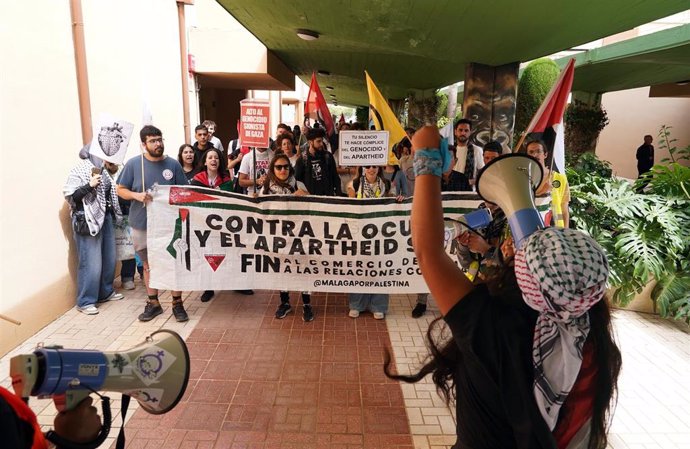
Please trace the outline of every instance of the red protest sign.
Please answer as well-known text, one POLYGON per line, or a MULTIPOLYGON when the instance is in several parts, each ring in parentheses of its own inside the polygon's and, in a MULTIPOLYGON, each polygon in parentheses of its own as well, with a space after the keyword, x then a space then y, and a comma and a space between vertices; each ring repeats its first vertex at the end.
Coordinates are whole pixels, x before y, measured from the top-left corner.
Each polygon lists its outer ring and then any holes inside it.
POLYGON ((268 101, 252 100, 242 100, 240 103, 241 108, 240 131, 240 140, 243 146, 268 148, 269 144, 270 130, 270 106, 268 101))

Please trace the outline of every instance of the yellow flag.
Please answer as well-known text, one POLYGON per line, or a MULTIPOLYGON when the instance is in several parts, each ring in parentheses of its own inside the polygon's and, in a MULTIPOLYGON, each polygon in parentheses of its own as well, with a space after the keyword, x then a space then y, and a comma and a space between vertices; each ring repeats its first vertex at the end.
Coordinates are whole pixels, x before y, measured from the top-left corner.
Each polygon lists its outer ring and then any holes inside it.
POLYGON ((406 135, 404 129, 393 112, 385 99, 375 85, 366 71, 365 71, 369 101, 370 118, 373 122, 376 130, 382 130, 389 131, 389 165, 399 165, 398 160, 392 150, 393 146, 402 140, 406 135))

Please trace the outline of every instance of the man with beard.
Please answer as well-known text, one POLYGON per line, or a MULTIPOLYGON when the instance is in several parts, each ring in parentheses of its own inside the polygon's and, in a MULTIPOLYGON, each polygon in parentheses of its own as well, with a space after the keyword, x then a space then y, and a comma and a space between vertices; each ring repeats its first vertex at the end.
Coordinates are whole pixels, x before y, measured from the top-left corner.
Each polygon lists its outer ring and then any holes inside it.
MULTIPOLYGON (((143 263, 144 269, 144 280, 148 295, 148 299, 143 313, 137 318, 141 321, 150 321, 158 315, 162 314, 163 310, 158 299, 158 290, 149 287, 149 267, 147 255, 147 218, 145 204, 152 200, 152 188, 156 185, 188 185, 184 171, 177 160, 164 155, 164 143, 161 130, 148 124, 142 128, 140 132, 141 145, 145 151, 143 155, 137 156, 127 161, 118 182, 117 194, 124 200, 132 200, 129 217, 135 251, 143 263), (142 180, 142 165, 143 169, 144 180, 142 180)), ((178 322, 188 321, 188 316, 184 308, 180 291, 172 291, 173 305, 172 312, 178 322)))
POLYGON ((455 156, 453 166, 448 178, 446 190, 451 191, 472 191, 474 188, 476 176, 478 172, 484 165, 482 153, 481 149, 470 143, 469 140, 472 130, 472 122, 467 119, 461 119, 455 124, 454 131, 454 135, 456 140, 455 149, 455 156))
POLYGON ((337 172, 336 163, 331 153, 324 150, 324 144, 325 130, 322 128, 309 128, 306 133, 308 144, 308 150, 302 152, 302 157, 298 159, 295 165, 295 176, 296 180, 304 183, 311 195, 336 196, 343 196, 340 178, 337 172))

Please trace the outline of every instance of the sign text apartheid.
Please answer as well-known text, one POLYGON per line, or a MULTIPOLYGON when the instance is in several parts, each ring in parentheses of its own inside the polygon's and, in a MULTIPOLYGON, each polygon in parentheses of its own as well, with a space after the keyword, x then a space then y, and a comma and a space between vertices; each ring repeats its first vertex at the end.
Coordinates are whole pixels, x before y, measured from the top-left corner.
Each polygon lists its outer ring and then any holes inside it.
MULTIPOLYGON (((365 200, 311 196, 269 196, 256 198, 197 187, 159 186, 148 209, 148 250, 152 287, 176 290, 232 290, 249 288, 306 291, 404 293, 427 292, 412 246, 410 220, 411 198, 400 204, 391 198, 365 200)), ((444 193, 444 215, 452 219, 476 209, 481 200, 473 193, 444 193)))
POLYGON ((389 131, 342 131, 339 135, 339 163, 343 166, 355 166, 386 165, 388 160, 389 136, 389 131))

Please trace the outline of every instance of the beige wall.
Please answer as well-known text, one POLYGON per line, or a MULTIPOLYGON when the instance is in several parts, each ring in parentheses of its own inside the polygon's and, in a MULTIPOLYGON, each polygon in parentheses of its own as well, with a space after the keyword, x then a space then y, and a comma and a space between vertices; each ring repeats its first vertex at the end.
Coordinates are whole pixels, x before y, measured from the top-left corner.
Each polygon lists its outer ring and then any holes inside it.
MULTIPOLYGON (((95 119, 102 110, 122 117, 135 124, 135 132, 141 128, 143 104, 147 102, 151 111, 154 125, 162 129, 166 142, 166 153, 176 156, 178 147, 184 142, 177 8, 174 0, 82 0, 85 27, 85 36, 90 84, 92 112, 95 119)), ((130 142, 128 158, 139 153, 138 135, 130 142)))
POLYGON ((18 327, 0 320, 0 355, 6 352, 73 304, 74 290, 70 259, 71 240, 68 217, 61 191, 68 171, 76 161, 81 139, 69 5, 67 1, 34 0, 24 1, 0 2, 0 42, 3 59, 0 80, 0 130, 3 160, 1 165, 0 194, 4 212, 0 217, 0 312, 20 320, 23 324, 18 327), (27 26, 27 18, 31 18, 31 26, 27 26))
POLYGON ((661 125, 672 126, 672 136, 679 140, 674 144, 680 149, 690 144, 690 98, 648 98, 649 87, 608 93, 602 96, 602 106, 607 112, 610 123, 601 133, 597 146, 596 153, 600 158, 611 162, 615 173, 619 176, 633 179, 637 177, 637 172, 635 154, 636 150, 643 142, 644 134, 650 134, 654 137, 655 155, 655 162, 659 163, 663 158, 668 157, 668 152, 660 150, 657 136, 661 125))
MULTIPOLYGON (((78 161, 77 152, 82 146, 69 4, 67 0, 0 1, 0 42, 3 58, 0 81, 0 130, 3 160, 1 165, 0 194, 4 211, 0 218, 0 312, 23 321, 19 328, 0 319, 0 355, 4 354, 75 304, 75 260, 68 212, 61 190, 69 171, 78 161)), ((154 124, 163 130, 168 154, 176 156, 177 147, 184 141, 176 6, 173 0, 82 0, 92 111, 94 118, 103 110, 135 123, 135 134, 141 126, 144 97, 148 100, 154 124)), ((137 133, 130 144, 128 158, 139 152, 137 133)))

